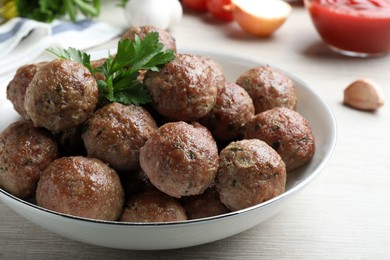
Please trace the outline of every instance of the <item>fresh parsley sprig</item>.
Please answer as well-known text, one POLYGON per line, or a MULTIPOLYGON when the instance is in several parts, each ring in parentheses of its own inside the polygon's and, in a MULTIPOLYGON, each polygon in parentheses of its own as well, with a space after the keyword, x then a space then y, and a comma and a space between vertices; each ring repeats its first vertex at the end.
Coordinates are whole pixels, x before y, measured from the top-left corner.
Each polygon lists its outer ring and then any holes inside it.
POLYGON ((139 105, 152 102, 148 91, 139 79, 140 71, 150 70, 154 71, 158 71, 161 66, 174 59, 175 56, 173 50, 165 50, 163 44, 159 41, 158 32, 149 32, 142 40, 136 35, 133 42, 128 39, 118 42, 116 55, 112 57, 109 52, 105 62, 93 70, 90 61, 90 55, 73 48, 66 49, 56 48, 47 49, 48 51, 63 59, 69 59, 80 63, 87 67, 93 73, 100 73, 104 76, 104 80, 98 80, 99 94, 99 103, 101 106, 110 102, 119 102, 125 104, 132 104, 139 105))
POLYGON ((106 81, 98 80, 99 89, 106 101, 113 102, 117 101, 125 104, 132 103, 137 105, 147 103, 151 101, 146 89, 138 79, 140 74, 139 71, 148 70, 157 71, 159 66, 168 62, 174 58, 174 54, 172 50, 164 50, 164 45, 158 41, 158 32, 148 33, 142 40, 136 35, 133 42, 127 39, 118 43, 117 52, 116 56, 113 58, 108 57, 106 61, 101 67, 94 70, 101 73, 106 77, 106 81))
POLYGON ((93 73, 93 70, 91 64, 90 55, 74 48, 70 46, 67 50, 57 47, 59 48, 51 48, 47 49, 47 51, 53 54, 62 59, 66 59, 71 60, 78 62, 82 64, 89 69, 90 72, 93 73))

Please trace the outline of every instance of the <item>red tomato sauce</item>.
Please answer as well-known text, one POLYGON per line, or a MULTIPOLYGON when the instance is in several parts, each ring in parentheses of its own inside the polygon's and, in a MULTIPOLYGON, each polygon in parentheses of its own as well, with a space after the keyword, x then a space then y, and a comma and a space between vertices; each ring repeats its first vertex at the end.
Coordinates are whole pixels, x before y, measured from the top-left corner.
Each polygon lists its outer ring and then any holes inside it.
POLYGON ((390 0, 312 0, 309 4, 309 10, 314 24, 324 41, 330 45, 339 49, 360 53, 375 54, 382 54, 390 51, 390 0))

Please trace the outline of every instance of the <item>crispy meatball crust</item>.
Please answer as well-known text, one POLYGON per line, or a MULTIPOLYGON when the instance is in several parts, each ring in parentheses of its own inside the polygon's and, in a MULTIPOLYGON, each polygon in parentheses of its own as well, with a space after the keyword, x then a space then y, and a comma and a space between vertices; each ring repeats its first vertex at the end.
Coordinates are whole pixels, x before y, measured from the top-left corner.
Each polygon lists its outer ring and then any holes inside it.
POLYGON ((11 101, 15 110, 25 119, 30 119, 24 107, 24 102, 25 98, 26 90, 31 81, 38 70, 43 63, 37 63, 35 64, 29 64, 22 66, 18 68, 13 78, 9 83, 7 87, 7 99, 11 101))
POLYGON ((8 126, 0 135, 0 187, 19 198, 25 199, 31 197, 35 194, 37 183, 43 170, 54 160, 58 157, 58 150, 56 142, 50 132, 42 128, 34 128, 32 121, 18 121, 8 126))
POLYGON ((183 196, 195 195, 202 193, 211 185, 214 180, 218 165, 218 152, 216 144, 209 131, 204 127, 199 124, 193 126, 184 122, 168 123, 160 127, 156 134, 151 137, 141 149, 140 154, 140 161, 141 167, 153 185, 168 195, 179 198, 183 196))
POLYGON ((139 27, 132 27, 129 29, 122 35, 121 40, 128 39, 132 41, 134 41, 135 35, 137 35, 141 40, 145 37, 147 33, 153 32, 157 32, 159 35, 159 40, 164 46, 166 50, 172 50, 176 53, 176 41, 175 39, 168 31, 164 30, 151 26, 143 26, 139 27))
POLYGON ((220 196, 221 201, 230 209, 234 211, 249 207, 273 198, 281 194, 285 191, 286 179, 286 171, 285 164, 277 153, 263 141, 256 139, 247 139, 231 143, 221 151, 219 158, 219 166, 216 178, 216 188, 220 196))
POLYGON ((147 110, 139 106, 131 105, 125 105, 118 103, 110 103, 97 111, 85 122, 82 137, 89 157, 93 157, 98 158, 110 164, 110 166, 119 171, 139 169, 139 150, 145 143, 157 130, 157 126, 154 120, 147 110))
POLYGON ((290 78, 280 71, 267 65, 255 67, 241 74, 236 83, 245 89, 249 94, 253 100, 256 114, 276 107, 286 107, 295 110, 297 101, 294 84, 290 78))
POLYGON ((204 193, 197 195, 185 197, 183 200, 183 205, 187 213, 188 219, 196 219, 209 217, 224 214, 231 211, 219 200, 219 195, 214 186, 207 189, 204 193))
POLYGON ((98 159, 79 156, 73 157, 63 157, 54 161, 44 171, 38 183, 36 195, 37 205, 58 212, 75 216, 101 220, 109 220, 113 221, 118 219, 122 211, 124 204, 124 192, 119 177, 115 171, 106 164, 98 159))
POLYGON ((263 140, 278 152, 286 164, 287 172, 290 172, 310 161, 314 155, 315 151, 315 139, 308 121, 301 115, 297 112, 287 108, 275 108, 256 115, 246 126, 245 133, 244 132, 245 138, 257 138, 263 140))
POLYGON ((174 60, 166 64, 159 72, 149 71, 145 74, 144 83, 151 95, 153 105, 157 112, 171 119, 178 121, 192 121, 200 118, 206 115, 212 108, 216 102, 217 92, 217 87, 216 82, 210 70, 201 60, 198 56, 187 54, 177 54, 174 60))
POLYGON ((211 77, 215 79, 218 89, 219 87, 223 87, 226 80, 222 66, 214 60, 207 56, 199 55, 199 57, 202 62, 202 63, 206 65, 210 71, 210 72, 212 75, 211 77))
POLYGON ((167 222, 182 221, 187 220, 187 216, 184 209, 176 198, 171 197, 164 193, 154 188, 150 188, 134 195, 128 200, 121 216, 120 221, 125 222, 167 222))
POLYGON ((98 101, 98 90, 96 81, 87 68, 79 63, 70 60, 56 59, 42 66, 34 77, 26 91, 25 104, 26 111, 36 127, 43 127, 56 132, 74 127, 84 122, 94 111, 98 101))
POLYGON ((216 103, 210 112, 198 121, 208 128, 216 139, 226 141, 230 141, 242 137, 243 133, 243 128, 246 123, 251 120, 254 115, 254 106, 252 100, 246 91, 235 83, 225 82, 222 87, 218 89, 218 93, 216 103))

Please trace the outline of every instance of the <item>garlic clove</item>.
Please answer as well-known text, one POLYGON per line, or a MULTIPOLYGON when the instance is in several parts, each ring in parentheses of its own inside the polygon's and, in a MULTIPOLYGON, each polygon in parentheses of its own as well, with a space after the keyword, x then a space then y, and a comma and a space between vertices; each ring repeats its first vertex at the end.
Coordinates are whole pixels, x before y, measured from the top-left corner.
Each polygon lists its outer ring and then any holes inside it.
POLYGON ((166 30, 170 28, 180 21, 183 15, 183 10, 181 4, 178 0, 131 0, 127 2, 124 11, 125 17, 131 27, 152 26, 161 29, 166 30))
POLYGON ((233 14, 234 18, 243 30, 253 35, 262 37, 269 36, 277 30, 286 20, 291 12, 291 5, 285 1, 281 0, 232 0, 232 6, 233 14))
POLYGON ((365 79, 359 79, 351 83, 344 91, 344 104, 357 109, 362 110, 375 110, 379 108, 384 105, 384 101, 382 91, 379 85, 375 82, 369 79, 363 78, 365 79))

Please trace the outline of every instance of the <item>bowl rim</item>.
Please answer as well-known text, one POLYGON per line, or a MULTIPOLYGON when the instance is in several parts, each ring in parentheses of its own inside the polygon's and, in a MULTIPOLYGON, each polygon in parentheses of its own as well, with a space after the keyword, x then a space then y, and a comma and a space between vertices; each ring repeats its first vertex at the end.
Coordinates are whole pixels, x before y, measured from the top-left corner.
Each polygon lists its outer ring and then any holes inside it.
MULTIPOLYGON (((17 197, 0 188, 0 193, 17 202, 34 209, 43 212, 59 217, 64 217, 67 219, 102 225, 128 226, 137 227, 153 227, 157 226, 162 227, 180 226, 220 220, 230 218, 238 215, 247 214, 260 209, 271 205, 277 202, 285 199, 296 193, 315 179, 327 164, 331 157, 335 148, 337 141, 337 124, 334 114, 327 103, 303 80, 279 67, 256 58, 246 56, 227 53, 219 50, 188 48, 179 48, 181 53, 185 53, 220 56, 226 58, 231 58, 237 61, 249 62, 260 65, 268 65, 279 70, 284 73, 294 81, 298 83, 304 89, 319 100, 324 108, 324 112, 326 112, 327 116, 331 121, 331 133, 328 134, 330 141, 329 148, 323 156, 320 162, 310 174, 300 182, 276 197, 258 204, 243 209, 209 217, 182 221, 166 222, 127 222, 102 220, 86 218, 58 212, 41 207, 31 202, 31 200, 25 200, 17 197)), ((91 56, 100 56, 103 52, 111 54, 115 53, 114 49, 91 51, 91 56)), ((292 172, 288 174, 295 174, 292 172)))

